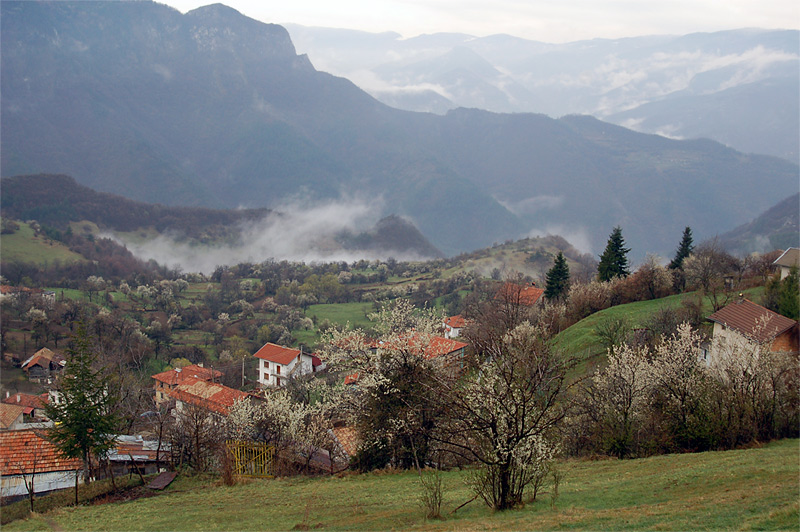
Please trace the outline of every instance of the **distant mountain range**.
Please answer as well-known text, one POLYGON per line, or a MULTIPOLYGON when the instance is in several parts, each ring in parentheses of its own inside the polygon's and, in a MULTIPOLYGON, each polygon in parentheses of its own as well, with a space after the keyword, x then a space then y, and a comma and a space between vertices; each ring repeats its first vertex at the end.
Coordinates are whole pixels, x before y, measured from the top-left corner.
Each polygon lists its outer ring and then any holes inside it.
POLYGON ((755 252, 762 252, 777 249, 786 249, 790 247, 800 247, 800 193, 797 193, 780 202, 751 221, 719 236, 719 243, 733 253, 742 256, 755 252))
POLYGON ((472 107, 498 112, 536 112, 555 117, 567 114, 587 114, 643 132, 656 133, 679 138, 711 138, 740 151, 773 155, 800 163, 800 31, 746 29, 675 36, 648 36, 619 39, 598 39, 560 44, 550 44, 501 35, 479 38, 463 34, 433 34, 404 39, 397 33, 375 34, 350 30, 286 25, 298 50, 308 54, 316 68, 346 77, 384 103, 403 109, 443 114, 456 107, 472 107))
MULTIPOLYGON (((232 209, 226 210, 195 207, 178 207, 136 202, 117 195, 99 192, 78 184, 73 178, 63 175, 34 175, 3 178, 0 182, 3 193, 0 200, 4 217, 25 221, 32 220, 64 231, 73 222, 91 221, 99 230, 131 248, 142 259, 156 258, 171 265, 178 264, 188 270, 197 267, 196 261, 179 249, 164 253, 165 244, 177 248, 194 249, 214 256, 215 260, 202 265, 207 270, 217 264, 230 264, 231 259, 255 261, 260 260, 294 258, 288 255, 271 256, 270 240, 306 239, 308 244, 300 248, 307 259, 332 260, 357 253, 363 257, 386 259, 392 257, 403 259, 434 258, 443 256, 411 223, 396 216, 385 217, 364 230, 330 221, 304 228, 296 227, 297 216, 290 213, 271 212, 265 209, 232 209)), ((312 214, 317 217, 325 215, 317 212, 312 214)))
POLYGON ((619 224, 635 258, 650 252, 671 255, 685 225, 691 225, 698 240, 743 224, 798 189, 798 165, 777 158, 742 154, 709 140, 679 141, 635 132, 585 116, 569 116, 556 120, 543 115, 456 109, 443 116, 397 110, 380 103, 347 80, 316 71, 306 55, 297 55, 285 28, 258 22, 218 3, 184 14, 154 2, 1 2, 0 7, 2 70, 2 176, 53 173, 73 175, 80 184, 142 202, 221 208, 266 208, 296 215, 295 225, 362 213, 372 221, 355 231, 368 231, 377 220, 393 214, 413 223, 435 247, 449 255, 532 234, 560 234, 584 251, 600 252, 612 227, 619 224))

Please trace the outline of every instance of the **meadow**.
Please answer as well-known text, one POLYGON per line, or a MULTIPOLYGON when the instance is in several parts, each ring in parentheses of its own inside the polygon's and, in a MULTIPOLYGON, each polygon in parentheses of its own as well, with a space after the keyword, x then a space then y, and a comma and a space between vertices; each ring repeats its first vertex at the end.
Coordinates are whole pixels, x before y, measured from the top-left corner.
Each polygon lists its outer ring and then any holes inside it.
POLYGON ((427 519, 421 500, 418 473, 388 471, 317 478, 301 477, 242 481, 231 487, 221 485, 218 477, 180 475, 163 495, 120 503, 62 508, 4 525, 4 531, 41 530, 308 530, 629 530, 797 530, 800 490, 797 465, 800 458, 799 440, 783 440, 756 448, 719 452, 667 455, 634 460, 563 460, 556 465, 562 477, 556 498, 551 485, 521 509, 495 513, 478 499, 455 511, 474 496, 467 484, 470 469, 443 472, 444 500, 441 519, 427 519))

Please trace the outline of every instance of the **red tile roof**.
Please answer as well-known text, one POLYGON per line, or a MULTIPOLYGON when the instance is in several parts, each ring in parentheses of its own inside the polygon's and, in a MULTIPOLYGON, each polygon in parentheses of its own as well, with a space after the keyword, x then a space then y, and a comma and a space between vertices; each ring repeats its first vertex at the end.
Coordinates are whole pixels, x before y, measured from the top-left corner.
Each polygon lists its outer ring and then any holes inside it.
POLYGON ((709 316, 708 320, 725 326, 736 331, 750 339, 759 343, 768 342, 799 323, 765 308, 746 299, 742 299, 734 303, 730 304, 709 316))
POLYGON ((7 404, 13 404, 33 409, 34 408, 43 408, 48 401, 46 393, 40 396, 23 393, 15 393, 6 398, 1 401, 7 404))
POLYGON ((222 372, 209 368, 205 368, 194 364, 181 368, 177 368, 154 375, 151 377, 160 382, 173 386, 183 383, 187 378, 193 378, 210 381, 214 378, 218 378, 222 376, 222 372))
POLYGON ((21 416, 29 409, 23 406, 4 403, 0 403, 0 429, 7 429, 21 416))
POLYGON ((441 357, 457 351, 467 347, 467 343, 457 341, 453 339, 449 339, 440 337, 432 337, 429 344, 425 350, 425 357, 429 359, 441 357))
POLYGON ((544 293, 544 290, 537 287, 532 283, 525 286, 513 283, 506 283, 497 291, 496 299, 504 299, 510 302, 517 302, 522 305, 531 306, 535 304, 544 293))
POLYGON ((5 475, 11 475, 34 472, 41 473, 59 471, 74 471, 82 467, 82 461, 78 459, 72 459, 63 457, 54 445, 39 435, 42 430, 29 429, 25 430, 0 432, 0 467, 5 475))
POLYGON ((359 373, 357 372, 346 376, 344 380, 344 384, 347 385, 354 384, 358 381, 359 377, 359 373))
POLYGON ((465 325, 465 319, 460 315, 455 315, 445 319, 444 323, 448 326, 452 328, 463 328, 465 325))
POLYGON ((346 454, 348 458, 354 456, 357 452, 361 441, 357 429, 354 427, 335 427, 332 429, 336 439, 340 445, 342 449, 346 454))
POLYGON ((204 408, 210 411, 224 415, 228 414, 230 409, 236 401, 243 399, 249 396, 247 393, 227 387, 221 384, 208 382, 197 378, 190 377, 186 379, 174 389, 168 392, 170 396, 179 401, 204 408))
POLYGON ((300 350, 288 348, 271 343, 267 343, 257 351, 254 355, 256 357, 267 361, 284 365, 287 365, 301 354, 300 350))

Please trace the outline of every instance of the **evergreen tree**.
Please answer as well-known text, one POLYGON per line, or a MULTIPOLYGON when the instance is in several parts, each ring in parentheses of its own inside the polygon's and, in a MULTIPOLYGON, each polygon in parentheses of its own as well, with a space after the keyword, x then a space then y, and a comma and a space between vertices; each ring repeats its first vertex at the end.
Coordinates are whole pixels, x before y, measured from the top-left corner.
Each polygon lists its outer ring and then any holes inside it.
POLYGON ((565 296, 569 286, 570 274, 569 267, 565 258, 563 252, 559 251, 553 266, 546 274, 546 285, 544 295, 548 300, 552 301, 565 296))
POLYGON ((631 249, 623 247, 625 243, 622 234, 621 228, 618 226, 613 229, 603 253, 600 257, 600 262, 598 266, 598 281, 607 281, 615 277, 627 277, 630 273, 627 254, 631 249))
POLYGON ((84 326, 80 324, 67 351, 67 359, 65 368, 59 380, 59 389, 58 400, 50 401, 45 407, 45 413, 55 424, 48 432, 48 437, 65 457, 82 459, 84 464, 84 478, 87 483, 91 457, 101 455, 114 446, 115 434, 119 426, 119 418, 115 411, 118 400, 111 387, 109 377, 93 368, 97 357, 93 350, 90 338, 84 326))
POLYGON ((798 277, 798 269, 796 266, 791 268, 789 275, 781 281, 780 293, 778 303, 778 312, 784 316, 794 320, 798 320, 800 316, 800 283, 798 277))
POLYGON ((692 252, 694 247, 691 228, 687 226, 684 230, 682 239, 679 245, 675 256, 668 266, 669 269, 682 269, 684 259, 686 259, 692 252))

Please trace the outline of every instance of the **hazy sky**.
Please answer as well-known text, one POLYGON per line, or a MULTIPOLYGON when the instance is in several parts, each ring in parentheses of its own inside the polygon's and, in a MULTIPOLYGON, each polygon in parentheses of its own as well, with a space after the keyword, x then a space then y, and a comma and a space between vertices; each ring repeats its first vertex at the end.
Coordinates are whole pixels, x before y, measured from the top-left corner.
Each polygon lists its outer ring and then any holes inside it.
MULTIPOLYGON (((652 34, 675 34, 749 27, 800 29, 800 3, 796 0, 514 0, 298 0, 268 3, 263 0, 221 0, 227 5, 250 17, 266 22, 283 23, 365 30, 370 32, 395 31, 406 37, 435 32, 458 32, 481 36, 503 33, 546 42, 566 42, 598 37, 611 38, 652 34)), ((214 2, 209 0, 166 0, 165 3, 183 12, 214 2)))

